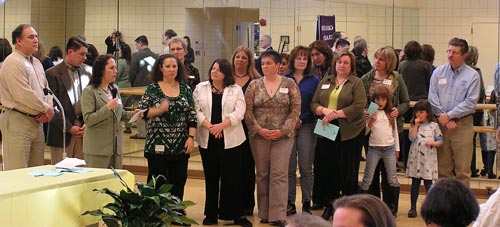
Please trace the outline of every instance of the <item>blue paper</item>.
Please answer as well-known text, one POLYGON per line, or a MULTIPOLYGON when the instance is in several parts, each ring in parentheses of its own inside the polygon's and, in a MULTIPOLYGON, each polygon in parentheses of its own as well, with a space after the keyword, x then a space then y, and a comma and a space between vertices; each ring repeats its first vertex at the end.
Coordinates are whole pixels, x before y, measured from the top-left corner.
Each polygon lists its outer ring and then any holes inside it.
POLYGON ((28 175, 36 177, 43 176, 59 176, 63 174, 61 172, 56 170, 57 169, 53 169, 51 170, 34 170, 29 173, 28 174, 28 175))
POLYGON ((314 133, 318 135, 322 136, 329 139, 333 141, 335 141, 336 138, 338 133, 339 127, 335 125, 328 123, 330 124, 324 125, 322 124, 322 120, 318 119, 317 122, 317 123, 314 129, 314 133))
POLYGON ((370 116, 374 115, 372 114, 375 113, 379 108, 379 107, 376 103, 372 102, 371 102, 367 110, 367 111, 369 115, 370 116))

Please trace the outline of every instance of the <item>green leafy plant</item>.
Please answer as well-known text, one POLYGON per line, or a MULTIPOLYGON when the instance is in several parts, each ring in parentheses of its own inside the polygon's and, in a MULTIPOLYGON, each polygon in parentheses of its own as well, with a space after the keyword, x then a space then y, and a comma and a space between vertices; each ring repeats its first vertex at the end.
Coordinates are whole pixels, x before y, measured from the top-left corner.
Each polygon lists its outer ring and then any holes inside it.
POLYGON ((181 211, 196 204, 191 201, 182 201, 177 197, 169 193, 173 185, 165 184, 157 188, 156 186, 159 178, 164 176, 159 176, 154 178, 146 185, 139 182, 135 183, 139 192, 136 192, 129 188, 125 181, 121 178, 117 172, 113 169, 114 174, 125 188, 118 193, 114 192, 107 188, 101 189, 94 189, 94 191, 108 195, 114 199, 114 202, 108 203, 100 209, 85 212, 81 215, 87 215, 100 216, 105 224, 109 227, 157 227, 170 226, 174 223, 193 224, 198 224, 197 222, 185 216, 181 211), (111 213, 104 213, 105 209, 113 212, 111 213))

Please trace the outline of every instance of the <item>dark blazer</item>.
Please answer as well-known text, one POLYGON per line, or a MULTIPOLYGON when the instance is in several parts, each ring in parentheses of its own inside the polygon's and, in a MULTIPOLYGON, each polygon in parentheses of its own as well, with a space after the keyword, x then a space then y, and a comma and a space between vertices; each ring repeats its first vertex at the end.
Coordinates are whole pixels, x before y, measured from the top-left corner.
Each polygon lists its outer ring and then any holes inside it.
POLYGON ((159 56, 148 48, 144 48, 142 51, 137 52, 132 55, 132 59, 130 64, 129 77, 130 82, 132 87, 145 86, 149 85, 152 81, 147 78, 155 62, 159 56))
MULTIPOLYGON (((81 116, 82 118, 80 99, 74 108, 69 97, 74 95, 72 93, 73 89, 73 82, 69 75, 65 61, 49 69, 45 72, 49 86, 54 94, 60 101, 64 109, 66 120, 66 146, 68 146, 71 138, 69 131, 78 116, 82 122, 81 116)), ((48 124, 46 139, 47 146, 63 147, 62 135, 63 121, 61 111, 54 100, 54 106, 55 114, 52 120, 48 124)), ((89 83, 92 72, 92 67, 83 63, 78 70, 80 77, 82 91, 89 83)))

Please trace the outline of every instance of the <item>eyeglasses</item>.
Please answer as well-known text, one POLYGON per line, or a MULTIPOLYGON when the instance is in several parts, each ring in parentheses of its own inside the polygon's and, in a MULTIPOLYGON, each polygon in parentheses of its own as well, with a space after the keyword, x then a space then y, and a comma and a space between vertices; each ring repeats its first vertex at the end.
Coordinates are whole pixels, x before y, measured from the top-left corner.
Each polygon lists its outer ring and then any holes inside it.
POLYGON ((185 49, 181 48, 171 48, 170 51, 173 52, 178 51, 179 52, 185 49))
POLYGON ((450 50, 447 50, 446 53, 449 54, 456 55, 460 55, 463 53, 450 50))

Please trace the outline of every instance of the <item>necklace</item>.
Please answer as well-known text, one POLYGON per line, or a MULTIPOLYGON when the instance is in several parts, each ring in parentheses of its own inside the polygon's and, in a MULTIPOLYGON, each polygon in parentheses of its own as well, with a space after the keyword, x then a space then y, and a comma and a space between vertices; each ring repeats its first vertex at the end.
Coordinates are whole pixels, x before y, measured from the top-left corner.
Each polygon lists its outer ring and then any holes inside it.
POLYGON ((212 84, 212 92, 215 94, 223 94, 224 90, 224 87, 221 89, 220 90, 218 89, 212 84))
POLYGON ((242 76, 235 73, 235 76, 239 78, 243 78, 247 76, 247 74, 243 75, 242 76))
POLYGON ((346 82, 347 78, 347 77, 343 79, 343 81, 339 83, 338 80, 338 76, 335 80, 336 84, 335 90, 338 90, 340 87, 341 86, 346 82))

